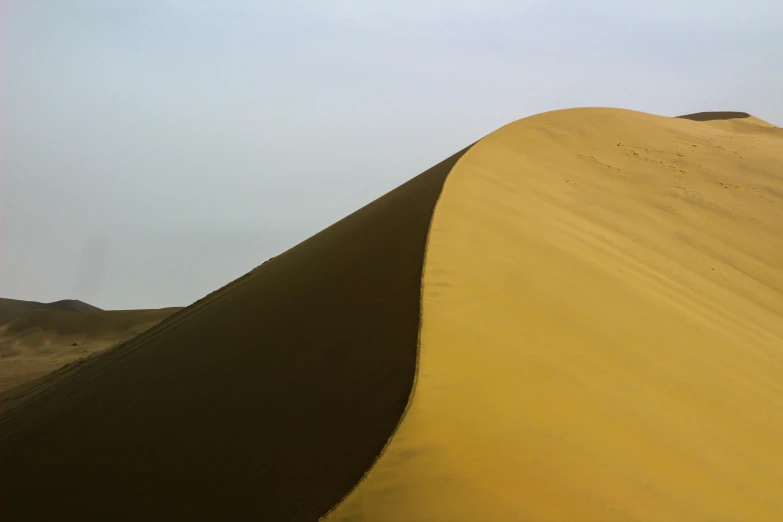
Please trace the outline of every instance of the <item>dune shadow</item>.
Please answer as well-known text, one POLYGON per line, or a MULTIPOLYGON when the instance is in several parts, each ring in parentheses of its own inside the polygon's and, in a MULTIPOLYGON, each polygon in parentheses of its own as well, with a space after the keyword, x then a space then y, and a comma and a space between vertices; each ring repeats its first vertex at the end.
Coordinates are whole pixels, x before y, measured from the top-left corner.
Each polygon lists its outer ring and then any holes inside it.
MULTIPOLYGON (((59 376, 0 409, 0 485, 3 519, 17 522, 130 520, 245 521, 316 521, 346 496, 377 460, 404 415, 416 377, 424 258, 433 211, 447 176, 466 148, 293 248, 122 345, 74 365, 59 376), (90 492, 90 502, 76 502, 84 490, 90 492), (35 501, 44 491, 47 502, 35 501), (103 412, 112 412, 110 423, 103 412)), ((103 321, 118 312, 102 312, 103 321)))
POLYGON ((740 119, 748 118, 752 115, 748 114, 750 113, 729 111, 723 111, 719 112, 702 112, 685 115, 677 116, 677 118, 686 119, 700 122, 721 120, 740 119))

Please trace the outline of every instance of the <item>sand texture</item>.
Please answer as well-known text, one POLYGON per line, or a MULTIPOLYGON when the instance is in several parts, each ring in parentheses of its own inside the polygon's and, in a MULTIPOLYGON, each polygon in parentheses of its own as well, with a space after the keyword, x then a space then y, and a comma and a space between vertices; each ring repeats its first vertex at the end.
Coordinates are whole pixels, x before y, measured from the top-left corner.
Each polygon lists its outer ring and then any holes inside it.
POLYGON ((0 505, 5 519, 17 521, 234 520, 354 522, 503 522, 726 521, 781 522, 783 510, 783 130, 745 113, 701 113, 672 119, 623 109, 556 110, 507 125, 380 199, 130 341, 35 382, 4 405, 0 418, 0 505))
POLYGON ((619 521, 783 521, 783 132, 755 119, 697 122, 618 110, 582 109, 541 114, 506 126, 475 145, 458 163, 447 180, 432 223, 423 279, 423 314, 418 378, 408 411, 395 437, 365 480, 326 520, 330 522, 619 521))

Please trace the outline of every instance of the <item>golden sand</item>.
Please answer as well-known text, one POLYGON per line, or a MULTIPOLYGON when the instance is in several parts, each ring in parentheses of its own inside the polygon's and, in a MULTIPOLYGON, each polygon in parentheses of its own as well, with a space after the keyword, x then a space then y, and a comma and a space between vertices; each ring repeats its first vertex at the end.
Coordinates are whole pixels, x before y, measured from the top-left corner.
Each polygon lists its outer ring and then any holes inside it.
POLYGON ((462 158, 449 175, 434 216, 424 268, 422 332, 417 382, 406 414, 394 438, 361 484, 326 520, 330 522, 509 521, 783 521, 783 131, 754 118, 733 121, 697 122, 620 110, 584 109, 546 113, 511 124, 483 139, 462 158))

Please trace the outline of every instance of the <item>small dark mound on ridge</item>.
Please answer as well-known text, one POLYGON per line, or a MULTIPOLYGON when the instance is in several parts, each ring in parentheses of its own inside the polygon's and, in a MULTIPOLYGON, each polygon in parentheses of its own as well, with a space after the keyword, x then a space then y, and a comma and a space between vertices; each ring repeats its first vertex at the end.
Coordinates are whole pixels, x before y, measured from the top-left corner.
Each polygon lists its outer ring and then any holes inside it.
POLYGON ((687 119, 701 122, 708 121, 739 119, 749 118, 751 115, 744 112, 722 111, 724 112, 702 112, 679 116, 676 118, 687 119))
POLYGON ((78 300, 69 300, 62 300, 46 304, 45 308, 83 312, 100 312, 104 310, 78 300))

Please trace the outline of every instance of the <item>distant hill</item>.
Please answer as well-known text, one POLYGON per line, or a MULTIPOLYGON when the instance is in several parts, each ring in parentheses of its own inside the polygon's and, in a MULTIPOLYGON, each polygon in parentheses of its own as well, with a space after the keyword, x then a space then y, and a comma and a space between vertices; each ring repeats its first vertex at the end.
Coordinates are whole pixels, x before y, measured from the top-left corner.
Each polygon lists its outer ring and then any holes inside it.
POLYGON ((49 303, 45 303, 4 298, 0 298, 0 326, 18 317, 34 310, 62 310, 78 312, 98 312, 103 311, 99 308, 78 300, 62 300, 49 303))
POLYGON ((180 309, 174 308, 143 310, 126 310, 106 311, 78 300, 62 300, 50 303, 0 298, 0 392, 32 380, 71 362, 125 341, 149 329, 180 309))

